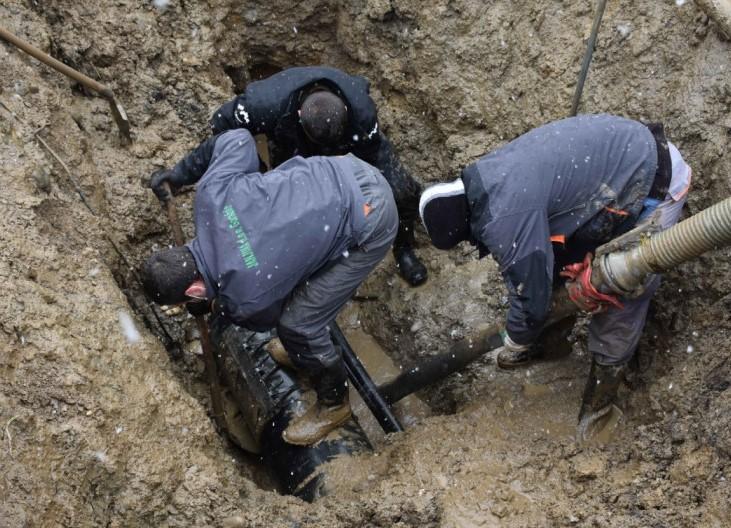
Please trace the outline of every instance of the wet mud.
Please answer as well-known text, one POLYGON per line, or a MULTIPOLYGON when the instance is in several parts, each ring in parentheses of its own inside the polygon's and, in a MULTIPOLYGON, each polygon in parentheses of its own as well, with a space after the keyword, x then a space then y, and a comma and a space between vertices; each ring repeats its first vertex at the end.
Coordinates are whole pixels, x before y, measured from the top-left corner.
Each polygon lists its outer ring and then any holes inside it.
MULTIPOLYGON (((332 494, 311 505, 275 492, 257 457, 244 453, 216 431, 191 319, 158 314, 171 337, 185 345, 178 360, 163 347, 161 327, 140 294, 134 270, 153 249, 172 243, 164 213, 140 180, 159 166, 170 166, 205 136, 209 113, 248 81, 285 66, 326 63, 369 77, 382 126, 415 176, 424 183, 455 178, 464 164, 532 127, 567 115, 593 15, 593 2, 544 0, 529 3, 429 0, 234 2, 227 0, 93 3, 5 1, 0 6, 2 26, 111 87, 131 117, 134 143, 123 145, 105 101, 4 43, 0 44, 0 183, 0 281, 7 290, 0 312, 0 526, 245 526, 250 527, 391 526, 597 526, 601 527, 694 526, 724 527, 730 525, 729 457, 731 453, 731 284, 730 249, 719 249, 668 274, 654 302, 645 334, 621 392, 623 414, 603 442, 582 446, 573 439, 579 402, 590 363, 581 324, 574 330, 571 355, 511 371, 497 370, 491 353, 441 383, 419 393, 414 408, 401 409, 407 432, 383 437, 373 428, 375 453, 329 462, 332 494), (93 211, 82 205, 80 190, 93 211)), ((665 121, 667 132, 694 170, 687 215, 731 194, 731 43, 693 2, 620 0, 607 6, 580 110, 665 121)), ((478 327, 500 321, 507 306, 499 272, 489 258, 479 261, 467 245, 449 253, 431 250, 418 230, 419 252, 429 268, 430 282, 413 290, 398 278, 390 255, 362 287, 341 323, 365 361, 384 352, 392 362, 384 377, 472 335, 478 327)), ((179 196, 186 234, 194 235, 190 217, 193 192, 179 196)))

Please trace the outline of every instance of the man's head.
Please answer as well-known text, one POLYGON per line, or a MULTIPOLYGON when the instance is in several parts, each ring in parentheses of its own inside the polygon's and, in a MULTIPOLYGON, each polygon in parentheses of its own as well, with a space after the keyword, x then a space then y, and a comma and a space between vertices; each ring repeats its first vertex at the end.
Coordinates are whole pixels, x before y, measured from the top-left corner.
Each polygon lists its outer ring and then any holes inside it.
POLYGON ((164 305, 173 305, 192 300, 192 297, 205 297, 205 287, 201 293, 198 279, 199 275, 193 255, 187 247, 180 246, 159 251, 151 255, 143 265, 141 278, 145 292, 154 302, 164 305))
POLYGON ((470 238, 470 218, 468 204, 465 192, 463 181, 459 178, 453 182, 433 185, 423 192, 420 199, 419 210, 421 218, 434 246, 444 250, 451 249, 459 243, 470 238))
POLYGON ((341 141, 346 131, 348 117, 347 108, 342 99, 328 91, 317 91, 307 96, 300 107, 299 114, 301 124, 308 138, 320 145, 333 145, 341 141))

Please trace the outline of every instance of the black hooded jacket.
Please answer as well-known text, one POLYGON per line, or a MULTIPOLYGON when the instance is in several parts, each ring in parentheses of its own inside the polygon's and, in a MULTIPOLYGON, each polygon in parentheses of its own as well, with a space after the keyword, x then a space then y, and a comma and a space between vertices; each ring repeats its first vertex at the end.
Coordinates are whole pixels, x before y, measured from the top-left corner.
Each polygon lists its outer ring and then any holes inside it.
MULTIPOLYGON (((369 94, 369 83, 364 77, 348 74, 332 67, 292 67, 262 80, 250 83, 244 93, 225 104, 214 113, 210 121, 214 135, 235 128, 247 128, 253 135, 263 133, 268 137, 273 168, 294 156, 339 155, 350 153, 379 169, 391 187, 398 208, 401 225, 406 227, 398 236, 394 247, 408 244, 413 237, 413 222, 418 213, 418 204, 421 188, 401 163, 390 142, 379 128, 376 107, 369 94), (349 118, 347 130, 339 144, 326 147, 314 143, 308 139, 300 125, 298 111, 304 98, 314 87, 323 87, 341 97, 347 105, 349 118)), ((180 170, 192 167, 198 154, 192 153, 187 161, 175 169, 180 170)), ((210 156, 210 142, 204 141, 198 150, 207 150, 210 156)))
POLYGON ((351 153, 376 166, 377 154, 382 137, 378 132, 377 112, 375 104, 369 95, 369 83, 365 78, 348 74, 334 67, 295 67, 284 70, 268 78, 250 83, 244 93, 225 104, 213 114, 210 122, 214 134, 235 128, 246 128, 253 134, 264 133, 273 143, 273 162, 275 166, 294 156, 329 155, 351 153), (339 96, 346 104, 348 111, 348 127, 341 143, 325 147, 315 144, 306 137, 299 122, 298 111, 304 99, 314 87, 324 88, 339 96))

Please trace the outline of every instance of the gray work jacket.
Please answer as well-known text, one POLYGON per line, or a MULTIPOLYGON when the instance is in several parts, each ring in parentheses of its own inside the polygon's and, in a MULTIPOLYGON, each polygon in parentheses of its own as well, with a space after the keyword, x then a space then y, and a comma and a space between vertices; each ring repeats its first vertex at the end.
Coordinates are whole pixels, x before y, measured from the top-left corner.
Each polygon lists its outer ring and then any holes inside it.
POLYGON ((510 294, 510 306, 507 322, 508 335, 517 343, 528 344, 536 338, 548 314, 553 280, 553 261, 552 240, 576 240, 605 242, 615 236, 622 225, 629 226, 636 221, 653 181, 657 165, 657 149, 655 140, 647 127, 639 122, 615 116, 603 114, 578 116, 550 123, 530 131, 466 167, 462 174, 470 210, 472 236, 484 254, 491 253, 499 264, 510 294))
POLYGON ((217 136, 208 168, 198 183, 195 202, 196 238, 188 244, 208 290, 216 296, 216 307, 233 322, 257 330, 263 330, 276 325, 286 298, 297 285, 362 242, 365 217, 363 195, 353 175, 354 166, 350 156, 295 158, 264 174, 258 172, 258 161, 253 138, 247 130, 237 129, 217 136))

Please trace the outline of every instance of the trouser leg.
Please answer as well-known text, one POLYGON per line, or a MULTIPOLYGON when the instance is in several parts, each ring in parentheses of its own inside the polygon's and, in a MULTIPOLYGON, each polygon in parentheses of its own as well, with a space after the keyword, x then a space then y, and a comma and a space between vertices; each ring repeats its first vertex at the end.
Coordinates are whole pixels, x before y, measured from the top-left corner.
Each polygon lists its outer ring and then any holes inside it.
POLYGON ((393 245, 393 251, 401 276, 413 286, 423 283, 427 278, 427 270, 414 251, 415 239, 414 226, 417 218, 421 187, 400 162, 387 138, 380 133, 375 164, 382 173, 392 190, 398 211, 399 219, 399 229, 393 245))
POLYGON ((339 350, 333 344, 330 337, 328 326, 366 277, 384 257, 392 243, 395 235, 397 220, 396 209, 390 192, 379 193, 377 189, 368 198, 373 210, 366 219, 374 228, 360 248, 354 249, 339 259, 332 265, 311 277, 294 291, 284 310, 278 326, 279 337, 295 367, 310 376, 320 401, 330 404, 341 401, 346 393, 346 373, 339 350))
POLYGON ((653 276, 648 282, 644 293, 639 297, 632 299, 622 299, 624 309, 609 308, 606 312, 593 316, 588 329, 589 336, 588 340, 589 350, 598 364, 607 366, 624 364, 630 360, 635 351, 643 332, 651 299, 660 284, 661 280, 659 276, 653 276))
MULTIPOLYGON (((611 308, 605 312, 594 316, 589 326, 589 350, 599 365, 622 365, 629 361, 634 353, 641 337, 644 327, 651 299, 661 283, 661 276, 653 275, 647 280, 643 294, 633 299, 621 299, 624 306, 622 310, 611 308)), ((658 212, 662 229, 667 229, 676 224, 680 217, 685 200, 684 198, 678 201, 668 199, 658 206, 658 212)))
POLYGON ((393 246, 393 253, 398 266, 400 275, 410 284, 414 286, 421 284, 427 279, 427 270, 414 251, 415 243, 415 221, 418 215, 418 206, 421 189, 418 183, 405 172, 396 160, 397 168, 390 172, 391 179, 389 182, 393 191, 399 215, 399 222, 398 231, 393 246))
POLYGON ((418 207, 421 191, 421 186, 406 170, 395 155, 392 149, 388 149, 386 163, 390 170, 382 171, 392 190, 399 216, 399 229, 394 244, 394 251, 404 248, 413 248, 415 241, 414 226, 418 213, 418 207))

